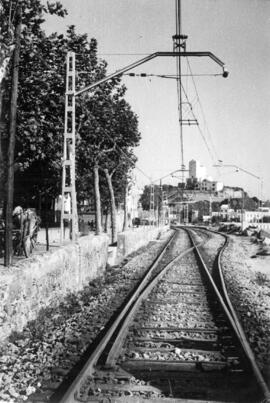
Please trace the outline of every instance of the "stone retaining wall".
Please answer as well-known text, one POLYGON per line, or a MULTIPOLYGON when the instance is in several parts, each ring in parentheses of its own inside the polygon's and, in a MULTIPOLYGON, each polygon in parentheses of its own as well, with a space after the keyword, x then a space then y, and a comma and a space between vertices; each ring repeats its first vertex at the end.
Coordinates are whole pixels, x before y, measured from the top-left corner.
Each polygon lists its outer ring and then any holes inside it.
POLYGON ((145 245, 149 242, 158 238, 159 234, 167 230, 169 227, 139 227, 132 230, 126 231, 118 234, 117 243, 117 250, 116 263, 119 263, 124 257, 145 245))
POLYGON ((36 318, 40 310, 51 304, 58 304, 68 292, 75 292, 81 289, 91 279, 95 278, 105 269, 107 260, 108 241, 108 237, 104 235, 98 236, 91 235, 80 238, 77 244, 70 244, 40 256, 36 256, 23 261, 15 266, 8 269, 0 269, 0 340, 4 339, 13 331, 21 331, 27 322, 36 318))

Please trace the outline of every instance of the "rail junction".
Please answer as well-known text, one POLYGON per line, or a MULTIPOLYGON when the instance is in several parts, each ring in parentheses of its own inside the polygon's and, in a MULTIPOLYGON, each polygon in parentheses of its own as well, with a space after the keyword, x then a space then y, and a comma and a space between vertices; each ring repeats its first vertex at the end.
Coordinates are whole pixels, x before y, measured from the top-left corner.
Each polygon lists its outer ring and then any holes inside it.
POLYGON ((222 274, 220 256, 226 244, 226 236, 194 227, 178 227, 154 262, 143 277, 139 280, 122 305, 89 348, 81 361, 53 394, 50 402, 169 402, 268 402, 270 396, 268 388, 255 361, 254 356, 228 297, 222 274), (216 243, 216 256, 210 256, 204 245, 211 240, 216 243))

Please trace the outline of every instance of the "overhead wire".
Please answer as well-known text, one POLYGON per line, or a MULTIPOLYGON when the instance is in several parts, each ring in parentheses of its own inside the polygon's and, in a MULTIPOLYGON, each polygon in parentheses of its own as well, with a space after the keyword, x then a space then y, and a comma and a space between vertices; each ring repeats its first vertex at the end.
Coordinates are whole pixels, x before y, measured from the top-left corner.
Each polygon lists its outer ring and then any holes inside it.
POLYGON ((113 142, 115 146, 126 158, 128 160, 133 164, 134 168, 141 172, 150 182, 152 182, 152 178, 151 178, 139 167, 138 166, 121 148, 121 147, 117 145, 115 141, 105 132, 104 133, 109 140, 113 142))
MULTIPOLYGON (((197 126, 199 131, 203 139, 210 156, 213 162, 215 162, 215 160, 211 150, 209 146, 206 138, 202 130, 198 124, 197 126)), ((189 99, 184 87, 181 85, 183 92, 187 100, 189 101, 189 99)), ((193 110, 194 109, 191 109, 193 118, 197 121, 197 119, 193 110)))
MULTIPOLYGON (((124 73, 123 76, 140 77, 153 77, 171 79, 178 79, 178 78, 177 74, 157 74, 139 73, 124 73)), ((202 76, 207 77, 218 76, 222 76, 222 74, 220 73, 204 73, 186 74, 188 73, 180 75, 183 77, 189 77, 193 76, 194 77, 198 76, 198 77, 202 76)))
POLYGON ((206 119, 204 111, 202 105, 194 78, 188 58, 187 59, 187 65, 189 69, 191 76, 197 99, 198 103, 200 107, 204 123, 204 125, 208 134, 213 150, 216 157, 216 161, 220 159, 216 151, 208 125, 206 119))
MULTIPOLYGON (((209 128, 208 127, 205 116, 199 96, 198 91, 195 85, 194 78, 195 74, 194 76, 189 65, 190 74, 182 75, 182 77, 185 76, 192 77, 192 79, 195 91, 195 95, 192 101, 189 101, 189 99, 182 83, 181 82, 181 86, 189 105, 189 109, 187 106, 183 112, 190 115, 197 121, 197 119, 195 115, 194 110, 197 104, 199 104, 202 114, 204 122, 204 125, 207 130, 208 134, 213 150, 212 152, 207 140, 200 126, 198 124, 198 129, 202 137, 207 149, 210 156, 214 164, 219 159, 213 143, 209 128), (214 153, 216 157, 215 160, 214 153)), ((132 73, 124 74, 134 77, 136 76, 141 77, 145 77, 152 76, 160 78, 168 78, 177 79, 177 75, 164 75, 150 74, 142 73, 138 74, 132 73)), ((198 74, 198 76, 219 76, 223 74, 198 74)), ((180 107, 178 101, 178 112, 180 107)), ((179 89, 178 92, 179 95, 179 89)))

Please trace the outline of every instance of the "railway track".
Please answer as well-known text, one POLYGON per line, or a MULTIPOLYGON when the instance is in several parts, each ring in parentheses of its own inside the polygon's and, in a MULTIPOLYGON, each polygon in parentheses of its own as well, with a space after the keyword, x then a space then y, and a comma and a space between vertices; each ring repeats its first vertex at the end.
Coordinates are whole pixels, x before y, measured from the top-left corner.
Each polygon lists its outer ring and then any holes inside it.
POLYGON ((185 251, 175 256, 170 249, 176 249, 177 241, 172 240, 168 246, 150 269, 133 294, 92 351, 77 377, 71 381, 67 388, 61 388, 54 395, 50 401, 59 403, 80 402, 181 402, 185 401, 218 402, 261 402, 265 399, 269 399, 269 393, 252 357, 252 353, 238 325, 227 296, 219 293, 197 247, 211 238, 208 232, 191 230, 186 232, 182 229, 176 232, 184 236, 185 251), (168 252, 171 260, 168 264, 168 252))

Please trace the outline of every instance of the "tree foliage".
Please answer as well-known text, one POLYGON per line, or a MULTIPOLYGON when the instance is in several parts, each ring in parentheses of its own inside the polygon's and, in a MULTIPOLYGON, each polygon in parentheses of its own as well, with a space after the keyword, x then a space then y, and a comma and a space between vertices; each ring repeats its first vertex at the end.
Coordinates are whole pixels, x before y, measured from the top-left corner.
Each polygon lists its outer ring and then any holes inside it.
MULTIPOLYGON (((97 41, 93 38, 89 40, 87 35, 77 34, 74 26, 70 26, 65 36, 54 33, 47 37, 42 28, 46 13, 54 14, 64 18, 66 12, 59 2, 48 2, 44 4, 39 0, 22 0, 23 20, 20 66, 16 150, 15 199, 22 204, 37 203, 38 196, 48 195, 52 198, 59 194, 61 186, 61 165, 64 125, 65 85, 65 62, 67 51, 74 51, 76 55, 76 89, 78 90, 105 77, 107 63, 97 57, 97 41)), ((117 77, 76 98, 76 141, 77 193, 79 199, 89 198, 93 191, 94 180, 93 175, 94 166, 104 169, 108 169, 112 177, 112 184, 116 191, 116 202, 121 199, 124 190, 116 184, 119 177, 127 177, 129 171, 134 164, 135 159, 132 149, 139 143, 140 137, 137 118, 124 98, 126 89, 121 83, 121 78, 117 77)), ((8 121, 8 112, 10 81, 9 75, 5 81, 4 102, 5 106, 2 111, 2 120, 8 121)), ((108 193, 105 176, 101 176, 99 184, 104 202, 108 203, 108 193)), ((9 12, 9 1, 3 0, 6 16, 9 12)))
MULTIPOLYGON (((44 98, 49 99, 48 92, 48 81, 44 76, 45 65, 48 65, 49 58, 44 57, 44 46, 50 47, 50 44, 41 28, 41 24, 44 22, 46 13, 54 14, 62 17, 67 13, 59 2, 48 2, 44 4, 39 0, 22 0, 20 3, 22 10, 22 24, 20 58, 19 71, 19 89, 18 106, 16 146, 16 156, 15 169, 20 179, 22 170, 25 171, 25 176, 27 176, 27 170, 33 162, 35 166, 35 172, 28 176, 30 182, 27 187, 21 188, 21 193, 27 193, 27 189, 32 189, 33 180, 33 176, 38 177, 41 183, 43 180, 42 172, 46 171, 46 162, 43 163, 43 167, 38 166, 38 162, 45 160, 45 153, 48 159, 49 155, 46 148, 41 151, 42 143, 48 145, 48 138, 43 139, 43 135, 46 130, 42 121, 42 115, 46 114, 46 106, 44 109, 42 101, 44 98)), ((2 171, 7 164, 3 157, 6 153, 7 134, 9 118, 11 70, 12 64, 10 64, 8 73, 3 84, 1 108, 0 113, 1 123, 6 123, 6 132, 2 133, 1 138, 1 142, 2 158, 0 162, 2 171)), ((1 16, 4 24, 2 27, 2 39, 6 47, 9 44, 11 27, 12 22, 15 17, 17 4, 19 2, 2 0, 2 12, 1 16)), ((49 167, 50 172, 48 178, 51 174, 51 167, 49 167)))

